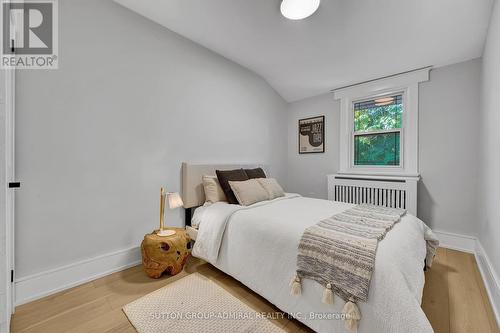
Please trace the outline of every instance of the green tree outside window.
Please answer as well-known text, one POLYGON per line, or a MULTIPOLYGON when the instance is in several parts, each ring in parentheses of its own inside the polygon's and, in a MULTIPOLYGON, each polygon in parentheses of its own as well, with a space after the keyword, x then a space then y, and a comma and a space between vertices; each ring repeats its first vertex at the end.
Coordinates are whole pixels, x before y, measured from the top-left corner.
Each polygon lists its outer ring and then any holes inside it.
POLYGON ((361 166, 400 166, 400 145, 403 111, 402 95, 395 95, 362 102, 354 103, 354 165, 361 166))

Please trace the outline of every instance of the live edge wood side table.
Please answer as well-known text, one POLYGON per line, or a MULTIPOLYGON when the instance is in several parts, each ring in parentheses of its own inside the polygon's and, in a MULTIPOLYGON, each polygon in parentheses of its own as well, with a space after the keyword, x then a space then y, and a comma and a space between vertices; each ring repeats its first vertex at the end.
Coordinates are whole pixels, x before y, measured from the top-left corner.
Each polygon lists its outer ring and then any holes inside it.
POLYGON ((156 234, 156 231, 152 233, 145 235, 141 245, 142 261, 144 269, 147 275, 152 278, 158 278, 165 272, 171 275, 175 275, 182 271, 184 265, 191 252, 191 240, 184 228, 168 228, 177 232, 174 235, 161 237, 156 234))

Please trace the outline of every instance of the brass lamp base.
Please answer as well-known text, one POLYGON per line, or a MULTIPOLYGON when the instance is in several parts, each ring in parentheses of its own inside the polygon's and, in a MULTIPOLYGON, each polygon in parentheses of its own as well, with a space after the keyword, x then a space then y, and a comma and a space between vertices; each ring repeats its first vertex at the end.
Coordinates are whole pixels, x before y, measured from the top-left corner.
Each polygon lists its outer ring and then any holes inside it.
POLYGON ((175 230, 159 230, 157 233, 158 236, 162 237, 171 236, 177 233, 176 232, 175 230))

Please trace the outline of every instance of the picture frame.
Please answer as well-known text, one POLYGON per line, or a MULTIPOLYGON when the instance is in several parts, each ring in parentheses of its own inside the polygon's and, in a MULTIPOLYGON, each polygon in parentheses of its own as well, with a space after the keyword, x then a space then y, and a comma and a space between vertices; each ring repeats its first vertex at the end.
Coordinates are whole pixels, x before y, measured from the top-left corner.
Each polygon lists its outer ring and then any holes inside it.
POLYGON ((300 119, 298 121, 298 150, 299 154, 324 153, 325 151, 325 115, 320 115, 322 116, 318 116, 300 119))

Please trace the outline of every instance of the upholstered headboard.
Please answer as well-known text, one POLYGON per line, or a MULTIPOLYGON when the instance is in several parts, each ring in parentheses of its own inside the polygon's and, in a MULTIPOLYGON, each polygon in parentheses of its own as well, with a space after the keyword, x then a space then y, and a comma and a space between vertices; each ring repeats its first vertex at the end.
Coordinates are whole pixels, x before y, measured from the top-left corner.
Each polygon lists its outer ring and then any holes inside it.
POLYGON ((184 208, 191 208, 200 206, 204 204, 205 198, 202 181, 202 177, 205 175, 216 175, 216 170, 229 170, 241 168, 255 168, 259 167, 263 168, 266 173, 268 172, 267 168, 262 164, 257 163, 253 164, 196 164, 184 162, 182 164, 182 197, 184 204, 184 208))

